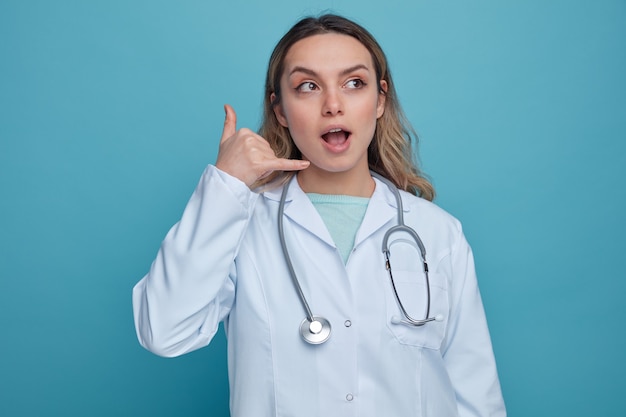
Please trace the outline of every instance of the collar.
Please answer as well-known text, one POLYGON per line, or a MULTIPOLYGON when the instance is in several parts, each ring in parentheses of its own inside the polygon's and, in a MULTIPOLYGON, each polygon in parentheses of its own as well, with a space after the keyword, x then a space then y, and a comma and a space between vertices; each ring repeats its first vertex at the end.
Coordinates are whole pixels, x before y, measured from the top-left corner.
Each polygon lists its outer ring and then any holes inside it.
MULTIPOLYGON (((285 200, 284 215, 294 222, 312 233, 332 246, 335 245, 326 227, 314 206, 299 185, 295 174, 288 182, 289 187, 285 200)), ((355 247, 361 242, 389 222, 397 223, 397 204, 394 194, 387 185, 374 177, 375 183, 375 189, 370 199, 366 213, 355 239, 355 247)), ((278 204, 284 186, 268 190, 263 193, 264 197, 278 204)), ((404 213, 408 211, 408 204, 403 204, 404 213)))

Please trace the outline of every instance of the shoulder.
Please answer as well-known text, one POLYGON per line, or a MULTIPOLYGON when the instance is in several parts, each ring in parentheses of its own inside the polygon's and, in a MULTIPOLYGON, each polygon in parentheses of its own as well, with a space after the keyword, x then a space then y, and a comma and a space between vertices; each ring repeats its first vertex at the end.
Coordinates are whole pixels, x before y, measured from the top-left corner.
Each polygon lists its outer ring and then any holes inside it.
POLYGON ((432 222, 436 222, 441 225, 448 225, 457 229, 461 229, 461 224, 459 220, 451 214, 436 204, 432 202, 404 191, 400 191, 403 203, 406 215, 413 216, 421 216, 432 222))
POLYGON ((464 239, 462 224, 458 219, 436 204, 432 202, 405 192, 401 192, 404 208, 405 223, 417 230, 419 234, 427 237, 431 242, 435 242, 448 248, 454 246, 464 239))

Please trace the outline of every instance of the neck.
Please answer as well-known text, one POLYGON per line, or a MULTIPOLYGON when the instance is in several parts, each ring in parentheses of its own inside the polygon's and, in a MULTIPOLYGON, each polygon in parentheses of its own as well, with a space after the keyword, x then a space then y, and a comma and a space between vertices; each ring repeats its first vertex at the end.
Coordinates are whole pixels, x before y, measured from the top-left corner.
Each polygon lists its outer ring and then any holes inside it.
POLYGON ((375 188, 375 183, 370 174, 369 169, 361 170, 353 170, 345 172, 331 172, 320 170, 310 165, 310 167, 298 173, 297 178, 299 184, 302 190, 307 193, 345 195, 370 198, 375 188))

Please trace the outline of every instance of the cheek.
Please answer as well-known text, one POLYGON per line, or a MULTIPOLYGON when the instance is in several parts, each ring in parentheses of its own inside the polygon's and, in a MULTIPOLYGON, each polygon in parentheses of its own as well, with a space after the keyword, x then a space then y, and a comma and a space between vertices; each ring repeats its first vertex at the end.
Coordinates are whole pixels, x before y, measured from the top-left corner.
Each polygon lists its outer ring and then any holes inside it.
POLYGON ((310 106, 296 105, 286 103, 284 114, 289 129, 293 136, 297 135, 298 132, 301 132, 307 129, 307 125, 311 124, 312 120, 311 114, 311 110, 310 106))
POLYGON ((384 110, 384 99, 381 101, 378 95, 374 95, 369 97, 362 102, 361 108, 361 112, 362 116, 373 117, 377 119, 381 116, 384 110))
POLYGON ((298 110, 291 101, 287 99, 283 99, 281 106, 282 113, 284 118, 284 122, 289 126, 286 127, 291 127, 294 123, 294 122, 298 117, 298 110))

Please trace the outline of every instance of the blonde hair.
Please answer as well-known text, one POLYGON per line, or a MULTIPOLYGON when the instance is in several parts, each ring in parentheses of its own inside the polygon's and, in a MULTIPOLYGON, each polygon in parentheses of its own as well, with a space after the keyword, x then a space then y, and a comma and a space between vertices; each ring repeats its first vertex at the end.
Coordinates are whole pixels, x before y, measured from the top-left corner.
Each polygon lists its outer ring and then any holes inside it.
MULTIPOLYGON (((368 150, 368 160, 370 169, 391 180, 398 188, 432 201, 435 195, 434 187, 418 168, 413 150, 412 143, 417 143, 417 135, 406 118, 399 104, 385 54, 373 36, 361 26, 341 16, 326 14, 317 18, 313 17, 304 18, 294 25, 281 39, 276 46, 270 58, 265 83, 263 120, 259 132, 268 142, 278 157, 299 160, 302 156, 292 140, 288 129, 280 124, 274 112, 275 106, 279 104, 281 99, 280 80, 283 74, 285 58, 291 46, 300 40, 315 35, 329 33, 338 33, 353 37, 366 47, 371 54, 377 77, 379 91, 386 96, 384 114, 378 119, 373 139, 368 150), (380 80, 385 80, 387 85, 386 92, 381 88, 380 80)), ((274 181, 285 182, 292 174, 287 172, 276 171, 259 181, 253 186, 262 187, 274 181)))

